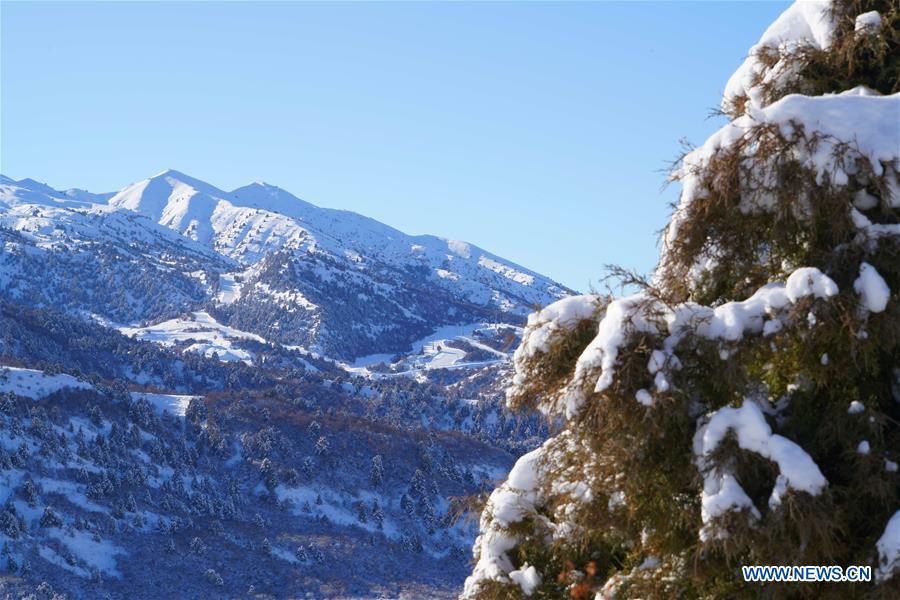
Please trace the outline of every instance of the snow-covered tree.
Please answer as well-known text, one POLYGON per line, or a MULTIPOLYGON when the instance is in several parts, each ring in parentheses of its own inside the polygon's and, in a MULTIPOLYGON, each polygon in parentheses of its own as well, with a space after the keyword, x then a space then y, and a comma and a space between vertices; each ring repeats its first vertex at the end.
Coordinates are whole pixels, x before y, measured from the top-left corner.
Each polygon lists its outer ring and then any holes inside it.
POLYGON ((206 546, 203 542, 199 537, 195 537, 191 539, 189 546, 192 553, 198 555, 202 555, 206 550, 206 546))
POLYGON ((377 499, 373 499, 372 512, 372 518, 378 528, 379 529, 383 529, 384 523, 384 514, 382 509, 377 499))
POLYGON ((328 439, 324 436, 320 436, 317 441, 315 447, 315 451, 317 456, 323 456, 327 454, 329 447, 328 439))
POLYGON ((207 569, 205 573, 205 577, 210 584, 219 587, 224 585, 224 582, 221 576, 213 569, 207 569))
POLYGON ((408 488, 409 495, 414 498, 420 498, 425 496, 427 492, 426 489, 426 483, 424 474, 420 469, 416 469, 410 481, 408 488))
POLYGON ((40 522, 41 527, 48 528, 57 528, 62 527, 63 523, 62 519, 59 517, 51 507, 47 506, 44 509, 40 522))
POLYGON ((518 460, 505 483, 491 494, 481 518, 481 532, 474 549, 477 563, 464 588, 466 598, 746 597, 897 596, 900 585, 900 311, 900 10, 897 3, 878 0, 796 2, 772 25, 728 83, 721 108, 731 120, 700 147, 686 153, 673 172, 683 191, 663 237, 661 259, 650 281, 628 280, 639 292, 620 298, 592 295, 564 299, 531 316, 514 360, 516 373, 506 399, 513 409, 537 409, 563 424, 561 432, 518 460), (871 565, 874 579, 867 583, 744 583, 740 565, 871 565))
POLYGON ((373 456, 370 472, 370 476, 371 482, 374 487, 378 487, 383 482, 384 476, 384 470, 381 454, 373 456))

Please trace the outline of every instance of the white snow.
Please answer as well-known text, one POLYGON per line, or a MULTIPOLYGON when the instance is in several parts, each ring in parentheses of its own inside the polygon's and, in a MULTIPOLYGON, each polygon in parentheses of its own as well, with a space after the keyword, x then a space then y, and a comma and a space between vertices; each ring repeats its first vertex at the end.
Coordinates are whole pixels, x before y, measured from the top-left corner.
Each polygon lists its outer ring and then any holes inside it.
POLYGON ((887 305, 891 292, 888 286, 884 280, 874 267, 864 261, 860 266, 860 274, 854 283, 854 289, 860 295, 863 306, 870 312, 876 313, 884 311, 887 305))
POLYGON ((538 352, 547 352, 553 340, 559 335, 572 330, 581 322, 592 318, 600 309, 600 297, 595 295, 579 295, 562 299, 537 312, 528 315, 527 327, 521 343, 515 354, 517 361, 531 356, 538 352))
POLYGON ((827 298, 836 295, 838 291, 837 285, 829 278, 822 273, 818 269, 810 267, 806 267, 795 270, 789 277, 786 284, 786 292, 787 298, 790 302, 795 303, 799 300, 810 295, 819 298, 827 298))
MULTIPOLYGON (((270 251, 285 251, 327 282, 351 274, 354 282, 382 290, 385 267, 400 273, 423 267, 436 274, 435 281, 463 301, 526 315, 534 305, 545 305, 569 294, 568 290, 549 279, 466 242, 430 236, 411 236, 367 217, 347 211, 320 208, 272 185, 256 183, 228 192, 177 171, 168 170, 111 194, 88 194, 80 191, 60 192, 37 182, 3 179, 0 183, 0 224, 51 247, 67 243, 70 223, 76 224, 79 233, 90 231, 90 238, 121 240, 127 248, 135 241, 174 241, 196 253, 245 269, 257 263, 270 251), (108 219, 111 223, 95 222, 94 215, 108 219)), ((230 304, 255 292, 255 286, 237 277, 241 269, 221 275, 216 297, 220 303, 230 304)), ((294 288, 295 297, 282 300, 295 300, 307 310, 314 305, 294 288)), ((12 277, 0 263, 0 285, 12 277)))
POLYGON ((174 416, 184 417, 187 409, 191 400, 197 398, 201 398, 198 396, 163 394, 159 393, 139 392, 130 392, 132 400, 136 401, 142 399, 146 400, 160 413, 165 411, 174 416))
MULTIPOLYGON (((838 294, 837 284, 816 268, 804 267, 794 271, 783 284, 774 282, 762 287, 746 300, 729 302, 713 308, 691 303, 667 306, 641 292, 610 302, 597 327, 597 334, 578 358, 571 384, 562 396, 540 406, 543 412, 561 412, 570 418, 577 413, 591 392, 603 392, 613 383, 620 348, 635 332, 644 332, 664 337, 661 347, 653 351, 647 368, 655 378, 656 389, 661 392, 669 391, 671 385, 664 371, 681 367, 675 351, 683 338, 690 334, 721 343, 724 358, 728 356, 728 345, 740 341, 745 335, 771 332, 783 328, 782 315, 790 305, 809 297, 826 299, 838 294), (773 321, 780 321, 776 329, 766 324, 773 321)), ((532 352, 545 348, 554 334, 589 314, 590 297, 574 297, 555 303, 530 320, 522 344, 515 354, 516 365, 523 364, 532 352), (564 321, 559 314, 564 314, 570 318, 564 321), (565 310, 555 310, 558 305, 565 310)), ((512 395, 527 381, 522 371, 517 371, 508 394, 512 395)), ((647 397, 641 394, 637 401, 644 403, 647 397)))
POLYGON ((454 281, 459 281, 460 277, 458 274, 452 272, 441 268, 437 268, 439 269, 435 269, 435 273, 442 279, 448 279, 454 281))
POLYGON ((90 577, 90 573, 84 569, 75 565, 70 565, 63 557, 58 554, 51 548, 41 545, 38 550, 38 555, 48 562, 86 579, 90 577))
POLYGON ((72 376, 64 374, 47 375, 44 371, 0 365, 0 393, 11 393, 36 400, 64 388, 91 389, 93 386, 72 376))
POLYGON ((877 32, 881 26, 881 16, 879 12, 874 10, 858 15, 855 20, 855 32, 860 33, 868 33, 877 32))
POLYGON ((505 264, 499 262, 484 255, 478 259, 478 264, 505 277, 523 285, 531 286, 535 280, 534 276, 519 271, 505 264))
MULTIPOLYGON (((700 174, 711 158, 724 149, 729 148, 767 125, 777 126, 781 134, 788 137, 801 130, 808 140, 817 135, 816 144, 796 144, 796 157, 804 166, 813 170, 821 183, 827 176, 835 185, 847 185, 854 157, 866 158, 877 176, 891 176, 900 158, 900 129, 895 124, 900 121, 900 92, 889 96, 865 95, 860 87, 843 94, 812 97, 796 94, 789 95, 766 107, 752 109, 750 114, 737 118, 717 131, 702 145, 685 156, 677 174, 682 184, 681 200, 666 232, 661 263, 665 264, 666 251, 678 236, 680 224, 692 202, 708 193, 700 179, 700 174)), ((740 214, 769 210, 775 201, 766 195, 754 194, 745 196, 734 216, 740 219, 740 214)), ((750 143, 742 152, 749 153, 756 147, 750 143)), ((765 172, 755 169, 754 176, 762 176, 765 172)), ((748 190, 754 187, 748 182, 748 190)))
MULTIPOLYGON (((365 523, 358 522, 356 509, 351 505, 358 499, 349 497, 344 493, 330 488, 317 486, 287 487, 279 484, 276 489, 276 495, 279 501, 291 502, 293 515, 307 518, 313 518, 320 514, 328 518, 331 522, 345 526, 353 526, 361 528, 373 533, 379 531, 389 538, 395 538, 399 536, 399 530, 396 523, 386 513, 382 531, 371 519, 365 523), (312 509, 313 513, 306 513, 302 510, 303 505, 308 502, 312 509), (316 504, 317 495, 321 497, 323 501, 322 505, 316 504)), ((385 498, 379 495, 365 493, 360 496, 367 505, 371 505, 371 499, 377 499, 382 507, 390 506, 390 498, 385 498)))
POLYGON ((172 319, 147 327, 118 327, 124 335, 142 340, 154 342, 166 346, 172 346, 177 342, 196 341, 185 349, 210 357, 215 353, 221 361, 232 361, 239 360, 250 364, 254 355, 249 351, 236 347, 235 340, 251 340, 266 343, 261 336, 219 324, 208 312, 192 312, 188 317, 172 319))
POLYGON ((726 468, 709 464, 709 457, 730 431, 734 433, 741 448, 758 454, 778 464, 779 472, 775 486, 769 499, 770 507, 778 507, 785 492, 792 489, 817 495, 827 486, 827 481, 813 460, 800 446, 784 437, 773 433, 758 405, 746 399, 740 408, 724 407, 713 413, 705 424, 699 427, 694 439, 694 451, 699 466, 704 475, 704 487, 701 496, 701 515, 704 526, 699 536, 704 541, 719 533, 710 529, 711 521, 725 512, 733 509, 748 508, 757 518, 760 514, 735 478, 726 468))
POLYGON ((645 389, 641 389, 637 391, 635 396, 637 401, 641 404, 648 407, 653 405, 654 401, 652 395, 645 389))
POLYGON ((868 455, 870 451, 870 443, 866 440, 864 440, 859 443, 857 448, 857 452, 863 455, 868 455))
POLYGON ((49 530, 49 534, 61 542, 81 561, 109 576, 116 577, 122 577, 116 566, 116 555, 127 554, 124 549, 107 540, 95 541, 87 531, 73 530, 64 532, 57 529, 49 530))
POLYGON ((850 414, 857 414, 863 412, 865 408, 864 404, 856 400, 851 402, 847 412, 850 414))
POLYGON ((471 257, 471 246, 465 242, 457 240, 447 240, 447 248, 456 255, 467 259, 471 257))
POLYGON ((795 2, 789 7, 769 26, 760 39, 748 52, 748 56, 727 82, 723 97, 723 108, 727 110, 737 97, 747 96, 752 107, 762 107, 762 87, 791 74, 785 72, 785 66, 780 62, 769 69, 757 58, 760 52, 769 53, 773 50, 789 52, 801 46, 823 49, 830 47, 834 30, 834 24, 827 13, 831 3, 827 0, 806 0, 795 2))
POLYGON ((484 366, 509 361, 509 355, 486 344, 475 338, 476 332, 490 334, 499 326, 496 324, 479 322, 461 325, 447 325, 436 328, 431 334, 412 343, 409 348, 401 353, 404 370, 384 374, 372 371, 368 368, 381 363, 389 363, 397 355, 379 353, 358 358, 352 364, 338 363, 342 368, 354 374, 376 378, 411 375, 425 371, 437 369, 452 369, 484 366), (478 350, 490 355, 494 358, 475 361, 465 361, 468 350, 478 350), (459 348, 451 344, 463 346, 459 348))
POLYGON ((531 596, 536 588, 541 582, 541 578, 534 566, 530 566, 526 563, 519 569, 510 572, 509 578, 521 587, 523 592, 527 596, 531 596))
POLYGON ((218 301, 224 304, 231 304, 240 299, 241 293, 241 285, 236 279, 235 274, 222 274, 219 278, 219 291, 216 297, 218 301))
MULTIPOLYGON (((537 500, 538 465, 546 445, 520 457, 512 469, 506 482, 493 491, 481 519, 480 534, 476 540, 473 549, 477 561, 472 573, 466 580, 462 597, 474 597, 481 582, 487 580, 507 581, 514 570, 507 552, 516 546, 518 540, 506 530, 509 525, 519 521, 534 511, 534 504, 537 500)), ((539 575, 521 568, 517 583, 526 591, 526 586, 539 585, 539 575)))
POLYGON ((883 534, 876 544, 879 557, 879 566, 876 575, 876 580, 883 581, 891 578, 900 567, 900 509, 891 518, 887 524, 883 534))
POLYGON ((85 486, 77 484, 71 481, 58 480, 45 477, 34 478, 35 483, 39 485, 43 493, 54 493, 63 496, 68 502, 80 507, 87 511, 107 514, 110 512, 108 508, 97 504, 89 500, 85 494, 84 489, 85 486))

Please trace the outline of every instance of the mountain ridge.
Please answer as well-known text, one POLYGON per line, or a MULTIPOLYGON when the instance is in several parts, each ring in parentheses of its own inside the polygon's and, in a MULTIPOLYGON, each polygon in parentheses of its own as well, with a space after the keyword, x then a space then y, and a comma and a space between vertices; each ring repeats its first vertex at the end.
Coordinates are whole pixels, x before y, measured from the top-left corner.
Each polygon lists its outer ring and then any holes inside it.
MULTIPOLYGON (((31 179, 0 179, 0 227, 29 235, 35 248, 28 259, 34 271, 34 258, 43 254, 51 262, 74 257, 46 251, 75 247, 89 276, 115 286, 126 266, 96 256, 98 244, 108 244, 107 252, 120 252, 129 236, 150 246, 131 249, 151 264, 141 266, 144 272, 170 272, 180 279, 177 302, 160 301, 149 310, 139 294, 114 312, 89 296, 109 296, 109 290, 91 291, 74 299, 61 272, 53 301, 72 300, 72 308, 124 323, 158 322, 199 310, 211 310, 228 325, 258 334, 273 342, 301 346, 348 361, 371 354, 404 352, 410 344, 445 326, 479 322, 519 325, 533 308, 574 293, 554 280, 466 242, 429 235, 410 235, 359 213, 318 207, 275 185, 257 182, 227 191, 172 168, 127 186, 117 192, 97 194, 75 189, 62 191, 31 179), (163 234, 158 226, 177 233, 184 244, 163 234), (212 253, 207 264, 197 257, 212 253), (178 263, 191 264, 190 270, 178 268, 178 263)), ((0 285, 27 270, 9 265, 23 260, 12 245, 5 261, 0 261, 0 285)), ((39 303, 53 303, 37 277, 28 292, 39 303)), ((134 268, 126 274, 134 281, 134 268)), ((169 282, 156 278, 164 288, 169 282)))

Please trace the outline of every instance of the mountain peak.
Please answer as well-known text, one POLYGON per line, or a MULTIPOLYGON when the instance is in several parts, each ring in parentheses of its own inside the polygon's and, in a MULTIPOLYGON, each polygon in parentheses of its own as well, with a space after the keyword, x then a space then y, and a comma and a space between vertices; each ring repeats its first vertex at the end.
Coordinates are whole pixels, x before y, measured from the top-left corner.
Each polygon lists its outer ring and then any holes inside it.
POLYGON ((177 179, 195 179, 190 176, 180 171, 174 169, 168 168, 150 177, 149 179, 165 178, 169 177, 177 179))
POLYGON ((170 186, 175 182, 190 186, 196 190, 212 196, 223 198, 227 195, 224 191, 209 183, 177 170, 173 169, 167 169, 139 183, 145 183, 165 182, 170 186))

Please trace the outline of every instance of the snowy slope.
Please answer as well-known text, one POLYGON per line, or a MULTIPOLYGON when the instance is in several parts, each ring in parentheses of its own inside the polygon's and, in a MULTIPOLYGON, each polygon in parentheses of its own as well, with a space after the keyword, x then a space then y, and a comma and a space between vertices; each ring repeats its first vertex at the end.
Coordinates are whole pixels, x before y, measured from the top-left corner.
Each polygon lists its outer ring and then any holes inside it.
POLYGON ((264 339, 258 335, 242 331, 220 324, 206 312, 193 312, 187 317, 173 319, 145 327, 119 327, 120 332, 128 336, 165 345, 173 345, 180 342, 189 343, 185 350, 202 354, 208 357, 215 355, 222 361, 240 360, 250 364, 254 355, 251 351, 236 347, 235 342, 241 340, 251 340, 265 344, 264 339))
POLYGON ((247 263, 254 262, 269 250, 288 249, 311 253, 324 253, 338 261, 361 269, 385 266, 396 268, 427 268, 435 285, 459 289, 467 300, 525 312, 530 305, 543 304, 565 295, 566 290, 549 279, 465 242, 429 236, 410 236, 388 226, 353 212, 319 208, 269 184, 256 183, 227 192, 174 170, 170 170, 126 187, 109 200, 109 205, 136 211, 197 241, 212 245, 219 252, 247 263))
POLYGON ((64 388, 91 389, 92 385, 66 374, 48 374, 43 371, 0 365, 0 393, 9 393, 34 399, 39 399, 64 388))
POLYGON ((0 298, 40 306, 52 306, 72 312, 97 313, 113 321, 128 322, 178 315, 202 303, 209 293, 204 273, 216 273, 233 268, 232 261, 139 214, 92 202, 105 200, 109 195, 94 195, 78 191, 54 192, 45 186, 28 180, 13 182, 7 178, 0 185, 0 298))
MULTIPOLYGON (((520 325, 529 311, 570 294, 569 290, 543 276, 465 242, 429 236, 410 236, 357 213, 316 207, 275 186, 258 182, 229 192, 171 169, 111 194, 92 194, 80 190, 58 191, 32 180, 0 180, 0 296, 61 308, 143 328, 193 312, 212 309, 222 324, 283 345, 296 346, 349 362, 366 355, 404 353, 414 343, 446 327, 478 323, 520 325)), ((246 361, 252 356, 212 345, 191 349, 246 361)), ((461 361, 446 350, 435 364, 450 365, 461 361)))
POLYGON ((199 396, 165 394, 144 392, 131 392, 130 395, 133 401, 145 400, 159 412, 181 417, 185 416, 190 401, 199 396))

